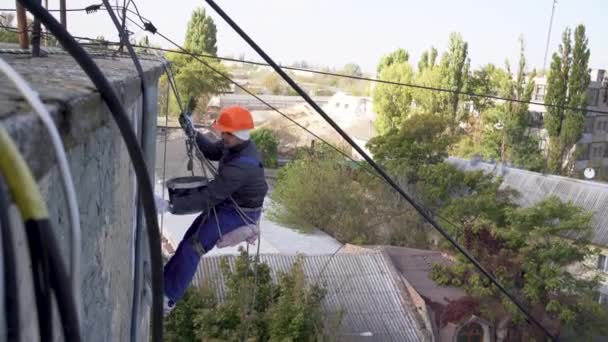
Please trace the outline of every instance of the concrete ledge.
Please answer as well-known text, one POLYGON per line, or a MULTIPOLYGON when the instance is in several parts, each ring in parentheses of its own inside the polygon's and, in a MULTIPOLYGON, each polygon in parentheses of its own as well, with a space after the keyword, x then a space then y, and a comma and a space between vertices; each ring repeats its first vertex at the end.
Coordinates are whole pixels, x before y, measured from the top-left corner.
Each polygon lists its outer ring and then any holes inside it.
MULTIPOLYGON (((38 59, 22 55, 4 55, 0 53, 0 58, 4 59, 20 73, 38 93, 47 107, 60 131, 66 149, 70 149, 84 141, 88 134, 112 120, 111 115, 93 84, 72 57, 68 55, 52 55, 38 59)), ((0 122, 9 132, 15 140, 33 172, 38 179, 47 172, 54 162, 53 154, 50 150, 50 140, 41 123, 21 95, 4 75, 0 75, 0 116, 0 122)), ((94 59, 111 83, 122 103, 131 103, 137 100, 141 93, 139 78, 132 61, 125 57, 95 56, 94 59)), ((154 60, 147 58, 141 61, 146 80, 156 83, 163 71, 162 59, 154 60)))

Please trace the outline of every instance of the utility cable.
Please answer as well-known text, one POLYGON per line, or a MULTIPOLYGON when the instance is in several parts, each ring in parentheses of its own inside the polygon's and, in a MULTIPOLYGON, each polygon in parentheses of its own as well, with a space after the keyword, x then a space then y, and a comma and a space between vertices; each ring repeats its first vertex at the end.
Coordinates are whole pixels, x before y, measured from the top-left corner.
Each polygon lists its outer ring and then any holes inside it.
MULTIPOLYGON (((441 229, 440 233, 445 237, 446 235, 450 238, 447 239, 461 252, 466 252, 465 257, 471 261, 472 258, 474 261, 473 263, 486 276, 490 277, 490 279, 503 293, 504 291, 508 298, 515 302, 516 305, 526 313, 527 313, 523 305, 519 304, 515 298, 504 289, 492 275, 487 271, 470 255, 463 249, 459 246, 457 242, 450 237, 448 233, 443 230, 431 217, 431 212, 427 210, 415 202, 414 198, 410 198, 411 201, 405 198, 417 211, 421 212, 421 215, 425 218, 431 218, 431 221, 427 220, 433 227, 441 229)), ((160 33, 155 32, 165 39, 186 53, 189 54, 215 72, 223 76, 238 87, 260 101, 270 108, 274 110, 288 119, 294 123, 298 126, 324 142, 329 146, 333 148, 341 154, 354 161, 351 157, 347 155, 343 152, 319 137, 280 111, 273 106, 269 104, 256 95, 249 91, 245 88, 224 75, 225 74, 216 69, 211 66, 200 59, 189 53, 184 49, 180 46, 171 40, 160 33)), ((434 215, 453 226, 458 227, 457 225, 442 217, 438 215, 434 215)), ((362 150, 358 146, 354 148, 361 154, 362 150)), ((394 185, 399 186, 393 181, 392 185, 390 181, 388 184, 391 185, 394 189, 394 185)), ((137 26, 139 25, 129 18, 126 19, 130 20, 134 24, 137 26)), ((379 175, 386 180, 383 175, 379 171, 379 175)), ((545 327, 540 326, 542 330, 548 333, 544 328, 545 327)), ((534 317, 528 316, 529 317, 534 321, 534 317)), ((541 323, 535 322, 538 326, 541 323)), ((349 141, 343 135, 342 137, 349 141)), ((369 164, 370 161, 366 159, 369 164)), ((401 197, 404 195, 400 193, 401 197)), ((138 28, 142 29, 141 27, 138 28)))
POLYGON ((12 81, 14 85, 21 93, 37 114, 42 122, 50 137, 59 168, 61 182, 65 197, 69 216, 71 243, 70 261, 71 269, 71 282, 77 309, 78 316, 81 317, 81 288, 80 275, 81 253, 81 231, 79 209, 75 188, 73 181, 64 146, 59 133, 50 114, 40 99, 38 95, 28 84, 7 62, 0 58, 0 70, 12 81))
POLYGON ((129 119, 119 100, 107 79, 92 59, 59 22, 35 0, 19 0, 19 2, 38 18, 74 58, 96 86, 107 105, 121 133, 133 165, 138 183, 145 213, 152 268, 152 340, 156 342, 162 342, 163 318, 163 277, 159 230, 152 186, 143 155, 139 147, 137 139, 130 125, 129 119))
MULTIPOLYGON (((5 309, 7 308, 6 303, 8 296, 8 292, 6 286, 5 286, 7 282, 5 278, 7 276, 6 267, 7 260, 5 259, 4 246, 4 241, 5 237, 2 230, 0 230, 0 308, 5 309)), ((9 212, 8 201, 4 197, 3 189, 0 189, 0 228, 4 228, 5 223, 3 217, 8 217, 8 210, 9 212)), ((8 316, 5 314, 0 315, 0 341, 7 341, 8 331, 8 316)), ((5 226, 9 229, 10 229, 10 226, 5 226)))
MULTIPOLYGON (((137 194, 135 204, 137 208, 135 231, 133 245, 134 243, 134 259, 133 292, 133 296, 131 312, 131 325, 130 329, 131 341, 136 342, 140 340, 139 333, 139 308, 141 300, 142 270, 143 265, 142 258, 141 233, 143 222, 141 202, 139 200, 139 196, 137 194)), ((139 60, 130 42, 125 30, 126 16, 125 10, 123 13, 123 25, 119 22, 113 10, 109 0, 102 0, 105 7, 119 34, 121 42, 125 45, 139 75, 140 81, 142 100, 142 117, 140 133, 141 133, 141 149, 145 156, 146 150, 146 143, 148 122, 150 113, 148 106, 148 93, 143 69, 139 60)))
MULTIPOLYGON (((164 107, 165 115, 165 125, 164 129, 165 133, 164 141, 163 164, 162 175, 161 192, 161 198, 164 203, 165 197, 165 190, 166 174, 167 154, 168 136, 169 138, 168 123, 169 104, 170 88, 168 82, 166 88, 167 88, 165 104, 165 109, 164 107)), ((161 211, 160 228, 160 234, 162 239, 163 234, 164 222, 164 218, 165 210, 161 211)))
MULTIPOLYGON (((209 64, 197 57, 197 55, 190 52, 159 32, 155 31, 164 39, 182 51, 180 52, 191 56, 195 59, 245 92, 255 98, 270 109, 279 114, 291 122, 341 155, 357 165, 373 176, 379 179, 383 178, 373 170, 369 168, 369 166, 358 161, 334 145, 322 138, 287 115, 278 109, 262 99, 251 91, 233 80, 226 74, 211 66, 209 64)), ((179 96, 172 74, 168 79, 176 98, 181 111, 184 112, 184 107, 179 96)), ((455 223, 439 214, 432 211, 428 210, 429 213, 445 222, 451 226, 458 229, 461 227, 455 223)), ((126 18, 139 28, 145 30, 130 18, 126 18)), ((213 165, 209 163, 210 167, 213 168, 213 165)))
POLYGON ((10 203, 9 196, 4 187, 4 180, 0 176, 0 226, 2 237, 2 256, 4 263, 4 285, 5 292, 4 307, 0 307, 5 311, 7 331, 6 341, 20 341, 20 337, 19 294, 18 278, 16 269, 18 263, 16 258, 13 234, 11 229, 10 212, 10 203))
MULTIPOLYGON (((568 106, 563 106, 534 101, 528 101, 500 96, 491 94, 482 94, 469 91, 462 91, 438 87, 409 83, 393 81, 361 76, 357 76, 339 73, 322 71, 306 68, 301 68, 281 65, 280 68, 287 70, 298 71, 334 77, 392 85, 424 90, 431 91, 448 93, 461 96, 466 96, 531 105, 535 105, 552 108, 582 112, 601 114, 608 114, 608 111, 568 106)), ((267 63, 259 62, 226 57, 221 57, 208 54, 193 53, 186 51, 178 51, 170 49, 133 44, 134 47, 145 48, 149 50, 174 53, 183 54, 204 58, 267 67, 271 66, 267 63)), ((151 24, 151 22, 144 17, 133 11, 128 8, 127 12, 138 15, 143 24, 151 24)), ((75 38, 93 41, 97 39, 85 37, 75 37, 75 38)), ((110 45, 120 45, 119 42, 103 41, 110 45)), ((13 11, 16 9, 9 9, 8 10, 13 11)))
MULTIPOLYGON (((257 95, 250 90, 241 85, 232 79, 230 76, 209 64, 209 63, 198 57, 191 55, 192 57, 223 78, 259 101, 270 109, 276 112, 297 126, 310 134, 310 135, 323 142, 340 154, 362 166, 365 167, 357 162, 350 156, 346 153, 328 142, 324 139, 284 113, 280 110, 257 95)), ((188 51, 172 40, 159 32, 157 32, 158 35, 179 49, 187 53, 188 51)), ((128 20, 137 25, 133 20, 127 17, 128 20)), ((176 87, 173 84, 172 87, 176 87)), ((183 106, 179 106, 183 109, 183 106)))
MULTIPOLYGON (((293 123, 297 126, 322 142, 326 145, 363 169, 371 175, 379 179, 383 180, 381 176, 373 170, 369 168, 369 166, 361 163, 326 140, 320 137, 285 114, 259 97, 243 86, 239 84, 223 73, 203 61, 195 55, 190 53, 185 49, 176 43, 159 33, 160 36, 178 48, 191 56, 242 90, 252 96, 265 105, 293 123)), ((178 91, 172 76, 168 74, 168 80, 171 85, 179 106, 183 113, 184 108, 180 99, 178 91)), ((427 209, 429 214, 434 216, 440 219, 449 225, 457 229, 461 229, 461 227, 445 217, 439 214, 427 209)), ((212 164, 207 160, 210 170, 217 172, 212 164)), ((141 29, 144 29, 128 17, 126 18, 141 29)), ((198 146, 195 143, 195 145, 198 150, 198 146)), ((199 148, 199 153, 202 153, 199 148)), ((333 258, 336 254, 332 255, 333 258)))
POLYGON ((48 210, 32 174, 9 134, 4 127, 0 125, 0 173, 5 181, 22 217, 24 223, 32 264, 32 270, 38 313, 41 339, 52 339, 52 313, 51 288, 54 292, 57 302, 65 339, 77 342, 81 340, 79 322, 76 305, 72 292, 67 271, 64 265, 56 238, 48 218, 48 210))
POLYGON ((467 251, 444 230, 427 211, 419 204, 394 181, 381 166, 376 163, 363 149, 356 144, 348 134, 325 113, 322 108, 311 99, 309 95, 276 64, 273 59, 268 56, 265 51, 258 46, 213 0, 206 0, 207 4, 213 8, 219 16, 221 16, 267 63, 271 65, 276 72, 310 105, 324 118, 326 122, 332 126, 368 163, 408 202, 443 236, 483 274, 503 293, 515 304, 526 317, 532 321, 549 337, 553 340, 557 339, 521 304, 517 298, 508 292, 498 280, 488 271, 467 251))

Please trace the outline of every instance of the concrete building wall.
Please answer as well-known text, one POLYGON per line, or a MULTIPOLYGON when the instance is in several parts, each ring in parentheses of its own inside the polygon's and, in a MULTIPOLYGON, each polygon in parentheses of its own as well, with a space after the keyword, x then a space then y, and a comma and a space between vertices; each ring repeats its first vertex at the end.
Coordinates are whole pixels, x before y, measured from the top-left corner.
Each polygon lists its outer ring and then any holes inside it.
MULTIPOLYGON (((133 261, 136 208, 135 203, 135 176, 125 145, 109 111, 88 79, 69 56, 54 56, 43 59, 14 58, 1 56, 17 69, 40 95, 52 114, 64 141, 79 203, 82 240, 81 250, 82 256, 78 277, 82 285, 83 305, 81 328, 84 341, 129 341, 133 292, 133 261)), ((4 125, 15 140, 36 177, 49 209, 49 214, 68 268, 70 248, 70 227, 58 170, 49 140, 39 121, 6 80, 0 77, 0 84, 6 85, 0 92, 0 102, 8 105, 0 106, 0 124, 4 125)), ((129 59, 102 57, 96 59, 110 80, 132 120, 133 126, 141 135, 142 109, 142 97, 139 79, 129 59)), ((160 62, 144 61, 148 90, 147 131, 151 133, 149 167, 154 165, 154 146, 156 130, 156 96, 157 82, 162 70, 160 62)), ((34 298, 27 288, 31 281, 26 272, 22 272, 24 291, 20 294, 22 306, 30 311, 23 313, 23 331, 32 334, 36 329, 36 321, 27 318, 33 314, 34 298)), ((150 300, 149 284, 143 285, 138 329, 142 340, 148 340, 150 300)), ((140 242, 144 249, 144 264, 150 265, 145 232, 140 242)), ((22 260, 27 260, 27 250, 21 248, 22 260)), ((149 279, 149 267, 145 267, 143 277, 149 279)), ((17 244, 23 246, 23 234, 17 244)), ((57 321, 55 331, 61 331, 57 321)), ((28 266, 24 263, 18 266, 24 268, 28 266)), ((59 335, 54 340, 63 340, 59 335)))

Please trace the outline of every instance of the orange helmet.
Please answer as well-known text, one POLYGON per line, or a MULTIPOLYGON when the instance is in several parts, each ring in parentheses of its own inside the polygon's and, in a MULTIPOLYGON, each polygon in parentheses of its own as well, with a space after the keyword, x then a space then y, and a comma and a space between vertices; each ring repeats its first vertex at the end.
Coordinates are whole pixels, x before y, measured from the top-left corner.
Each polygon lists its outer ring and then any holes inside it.
POLYGON ((231 133, 246 130, 250 130, 254 128, 254 125, 251 113, 246 109, 240 106, 232 106, 226 108, 222 110, 219 117, 213 125, 214 129, 220 132, 226 132, 231 133))

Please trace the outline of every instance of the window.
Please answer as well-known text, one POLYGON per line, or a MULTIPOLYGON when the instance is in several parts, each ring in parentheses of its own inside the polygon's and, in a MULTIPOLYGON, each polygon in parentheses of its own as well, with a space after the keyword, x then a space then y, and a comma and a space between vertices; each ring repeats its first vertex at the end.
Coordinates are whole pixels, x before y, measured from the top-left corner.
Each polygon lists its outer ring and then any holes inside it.
POLYGON ((482 342, 484 335, 483 330, 480 324, 476 323, 469 323, 459 330, 457 338, 457 342, 482 342))
POLYGON ((607 261, 608 257, 606 255, 600 254, 598 258, 597 267, 597 269, 604 271, 608 271, 608 266, 607 261))
POLYGON ((602 145, 594 145, 596 146, 592 146, 591 154, 591 158, 603 158, 604 154, 604 146, 602 145))
POLYGON ((338 101, 336 104, 336 108, 339 108, 340 107, 340 103, 338 101))
POLYGON ((597 88, 590 88, 589 91, 588 96, 589 94, 588 101, 588 105, 591 106, 596 106, 598 105, 599 95, 599 89, 597 88))
POLYGON ((544 101, 545 94, 546 90, 546 86, 544 85, 537 85, 534 99, 536 101, 544 101))
POLYGON ((345 109, 348 109, 349 105, 347 102, 344 106, 345 109))

